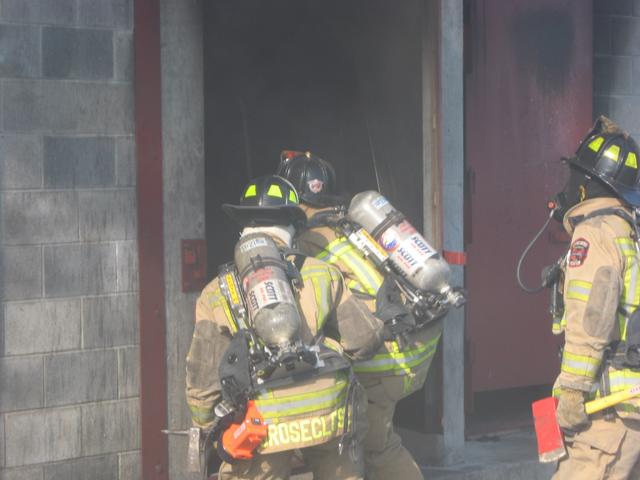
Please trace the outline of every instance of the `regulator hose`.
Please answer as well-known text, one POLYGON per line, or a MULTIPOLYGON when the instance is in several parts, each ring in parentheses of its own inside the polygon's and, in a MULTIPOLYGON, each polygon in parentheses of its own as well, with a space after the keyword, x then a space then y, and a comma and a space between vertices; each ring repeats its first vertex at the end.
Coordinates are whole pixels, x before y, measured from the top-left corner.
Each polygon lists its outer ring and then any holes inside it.
POLYGON ((521 278, 521 269, 524 259, 534 244, 539 238, 548 226, 552 218, 555 211, 555 208, 550 211, 548 218, 544 224, 524 250, 520 257, 517 265, 516 276, 517 282, 520 288, 524 291, 531 294, 541 292, 545 287, 543 283, 538 287, 534 288, 530 288, 525 285, 524 284, 521 278))

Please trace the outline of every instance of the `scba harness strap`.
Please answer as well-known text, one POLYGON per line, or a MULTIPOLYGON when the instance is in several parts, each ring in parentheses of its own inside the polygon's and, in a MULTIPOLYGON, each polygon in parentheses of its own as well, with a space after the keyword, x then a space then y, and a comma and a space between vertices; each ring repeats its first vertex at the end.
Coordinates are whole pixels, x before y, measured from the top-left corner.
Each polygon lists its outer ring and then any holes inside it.
MULTIPOLYGON (((235 265, 231 263, 220 267, 220 290, 229 307, 224 309, 235 333, 219 367, 219 376, 224 401, 234 407, 236 417, 241 416, 248 400, 254 400, 259 411, 264 411, 265 419, 284 417, 291 415, 310 415, 319 408, 344 412, 344 417, 340 426, 340 446, 350 441, 357 412, 355 407, 357 382, 349 362, 339 353, 327 346, 321 331, 317 333, 311 346, 301 345, 294 355, 287 357, 290 361, 285 365, 279 363, 280 356, 274 357, 253 330, 248 319, 243 290, 238 279, 235 265), (335 391, 344 393, 329 402, 325 399, 326 395, 323 391, 306 393, 298 401, 294 395, 281 400, 271 395, 273 390, 291 387, 306 381, 333 373, 336 377, 335 391)), ((299 251, 287 250, 283 255, 303 256, 299 251)), ((300 288, 303 280, 300 271, 296 271, 300 277, 300 288)))

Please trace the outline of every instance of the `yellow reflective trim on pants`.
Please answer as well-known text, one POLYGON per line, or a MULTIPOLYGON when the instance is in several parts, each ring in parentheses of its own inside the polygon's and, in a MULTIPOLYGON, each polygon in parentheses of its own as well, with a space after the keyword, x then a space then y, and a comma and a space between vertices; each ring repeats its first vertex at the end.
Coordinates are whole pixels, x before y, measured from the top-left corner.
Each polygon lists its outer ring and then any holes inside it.
POLYGON ((260 395, 255 399, 255 403, 258 410, 265 419, 294 416, 294 415, 307 414, 323 410, 339 408, 344 402, 347 386, 347 381, 343 375, 339 375, 334 385, 328 388, 308 393, 303 394, 275 397, 272 392, 260 395))
POLYGON ((587 281, 577 280, 571 280, 568 286, 566 295, 567 299, 572 299, 587 302, 591 293, 592 283, 587 281))
POLYGON ((594 358, 588 356, 571 353, 565 350, 562 357, 561 371, 567 373, 592 379, 594 379, 601 363, 600 359, 594 358))
POLYGON ((378 354, 369 360, 357 362, 353 363, 353 368, 356 373, 369 373, 388 372, 392 371, 397 375, 409 373, 411 369, 419 365, 427 360, 434 355, 439 339, 439 336, 425 344, 411 350, 378 354))

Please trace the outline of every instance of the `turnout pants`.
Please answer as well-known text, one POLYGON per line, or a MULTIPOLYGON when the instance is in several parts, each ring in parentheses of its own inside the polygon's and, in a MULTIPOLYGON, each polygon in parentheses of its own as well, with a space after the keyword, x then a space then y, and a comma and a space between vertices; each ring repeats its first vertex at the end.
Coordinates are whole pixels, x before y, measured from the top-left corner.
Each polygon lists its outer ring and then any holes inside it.
MULTIPOLYGON (((425 480, 420 469, 411 455, 401 443, 401 439, 393 427, 393 418, 397 401, 401 397, 403 377, 384 377, 361 381, 367 392, 368 404, 367 411, 368 431, 364 441, 366 478, 370 480, 425 480)), ((424 379, 417 379, 423 383, 424 379)))
MULTIPOLYGON (((353 462, 346 447, 341 456, 338 451, 338 440, 336 439, 324 444, 300 450, 304 459, 305 464, 313 473, 313 480, 364 480, 364 463, 361 448, 358 454, 358 460, 353 462)), ((223 463, 219 469, 219 480, 289 480, 291 473, 294 450, 287 451, 268 454, 257 454, 250 460, 240 461, 233 464, 223 463)))
POLYGON ((622 420, 617 416, 611 420, 605 420, 602 415, 594 415, 590 427, 570 437, 564 437, 568 455, 558 463, 557 470, 551 480, 571 480, 575 479, 586 480, 640 480, 640 420, 622 420))

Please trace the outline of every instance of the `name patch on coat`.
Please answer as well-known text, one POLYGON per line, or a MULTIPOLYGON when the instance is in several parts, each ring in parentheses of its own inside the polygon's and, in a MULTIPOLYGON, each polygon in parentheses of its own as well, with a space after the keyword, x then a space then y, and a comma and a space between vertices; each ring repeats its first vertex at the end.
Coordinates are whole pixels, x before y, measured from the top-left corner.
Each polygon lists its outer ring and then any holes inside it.
POLYGON ((583 238, 579 238, 573 242, 569 255, 568 266, 572 268, 579 267, 583 264, 587 257, 590 244, 587 240, 583 238))

